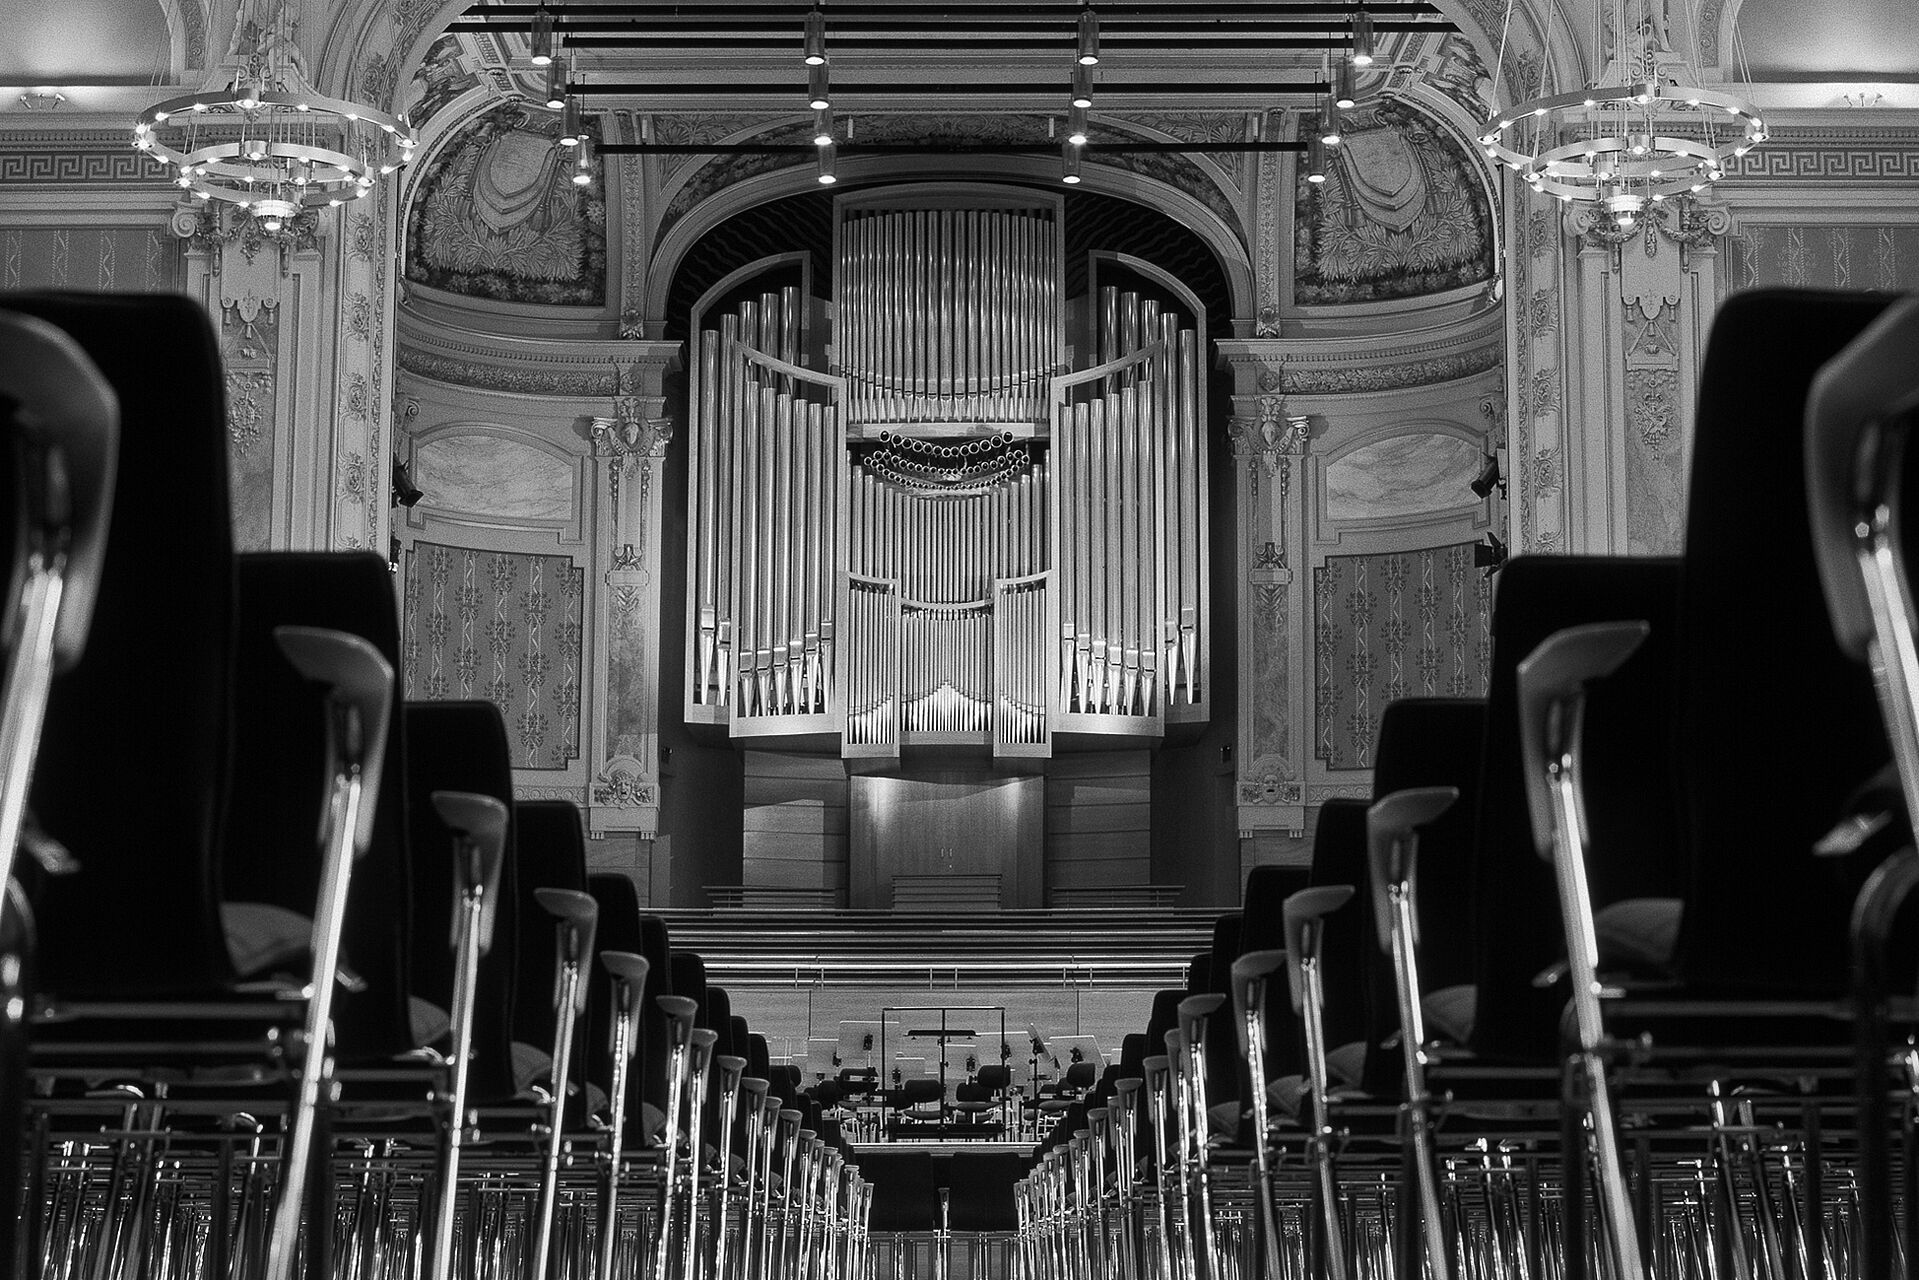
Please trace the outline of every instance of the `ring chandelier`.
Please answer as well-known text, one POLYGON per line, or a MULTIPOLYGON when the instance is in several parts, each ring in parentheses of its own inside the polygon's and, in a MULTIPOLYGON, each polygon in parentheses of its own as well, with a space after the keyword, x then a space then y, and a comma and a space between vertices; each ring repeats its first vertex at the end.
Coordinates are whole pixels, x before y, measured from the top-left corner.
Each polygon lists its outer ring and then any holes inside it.
POLYGON ((268 31, 256 25, 254 47, 229 85, 162 101, 139 115, 132 145, 174 172, 173 182, 198 200, 227 202, 249 213, 271 234, 304 210, 338 206, 366 195, 381 178, 411 161, 418 143, 407 119, 363 104, 319 94, 307 87, 291 53, 290 30, 268 31))
POLYGON ((1489 117, 1481 127, 1480 140, 1487 156, 1511 168, 1534 190, 1566 202, 1599 207, 1618 228, 1629 228, 1648 207, 1677 195, 1698 192, 1724 177, 1728 165, 1768 138, 1761 114, 1752 104, 1730 93, 1702 88, 1664 72, 1680 61, 1693 82, 1699 79, 1696 62, 1658 44, 1653 23, 1640 5, 1594 0, 1592 47, 1604 48, 1607 10, 1611 9, 1612 31, 1624 33, 1623 54, 1576 91, 1535 97, 1489 117))

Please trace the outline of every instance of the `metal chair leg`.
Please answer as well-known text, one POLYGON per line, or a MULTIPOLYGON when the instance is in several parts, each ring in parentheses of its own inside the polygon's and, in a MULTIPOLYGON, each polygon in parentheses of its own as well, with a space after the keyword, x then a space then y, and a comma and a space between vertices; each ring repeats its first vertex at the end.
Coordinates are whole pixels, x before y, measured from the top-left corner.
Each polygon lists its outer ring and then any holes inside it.
POLYGON ((588 990, 585 968, 591 955, 599 905, 589 893, 541 887, 534 892, 537 903, 555 918, 556 986, 553 999, 558 1019, 551 1062, 551 1091, 539 1199, 536 1209, 530 1280, 548 1280, 558 1192, 558 1178, 565 1129, 566 1103, 571 1081, 573 1034, 578 1017, 584 1012, 588 990))
POLYGON ((428 1251, 428 1274, 432 1280, 449 1280, 453 1267, 454 1233, 458 1208, 458 1185, 465 1134, 468 1124, 468 1083, 473 1044, 473 1021, 480 960, 491 946, 508 815, 505 805, 495 798, 471 793, 437 792, 431 798, 442 820, 454 832, 460 896, 455 938, 456 967, 450 1016, 453 1035, 448 1113, 442 1129, 437 1163, 433 1225, 428 1251))
POLYGON ((1413 887, 1417 850, 1416 829, 1436 819, 1459 798, 1457 790, 1449 787, 1402 791, 1383 798, 1368 811, 1368 833, 1373 891, 1381 947, 1393 964, 1400 1025, 1407 1145, 1405 1153, 1418 1196, 1413 1228, 1421 1234, 1426 1266, 1433 1280, 1450 1280, 1451 1265, 1440 1201, 1430 1098, 1425 1079, 1425 1040, 1416 950, 1417 931, 1413 887))

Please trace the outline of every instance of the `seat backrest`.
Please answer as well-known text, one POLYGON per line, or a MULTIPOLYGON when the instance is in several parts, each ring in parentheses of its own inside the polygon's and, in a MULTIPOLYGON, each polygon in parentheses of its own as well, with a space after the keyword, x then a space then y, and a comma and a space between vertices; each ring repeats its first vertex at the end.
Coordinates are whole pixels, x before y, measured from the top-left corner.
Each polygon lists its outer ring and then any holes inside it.
POLYGON ((1683 977, 1707 987, 1826 994, 1842 992, 1847 980, 1847 927, 1859 869, 1807 852, 1840 815, 1846 799, 1890 754, 1867 671, 1840 651, 1828 621, 1811 543, 1802 440, 1807 396, 1813 376, 1886 308, 1889 295, 1770 289, 1735 295, 1720 306, 1702 363, 1691 460, 1677 668, 1676 746, 1691 868, 1677 960, 1683 977))
MULTIPOLYGON (((1230 1003, 1222 1013, 1207 1019, 1204 1051, 1208 1106, 1216 1105, 1246 1097, 1246 1073, 1238 1049, 1238 1036, 1233 1028, 1230 1003)), ((1230 994, 1230 967, 1241 951, 1243 927, 1242 912, 1230 912, 1216 918, 1212 935, 1207 991, 1223 995, 1230 994)))
MULTIPOLYGON (((1266 865, 1254 867, 1247 875, 1244 891, 1240 940, 1241 954, 1265 950, 1283 950, 1286 945, 1283 924, 1283 905, 1286 898, 1309 885, 1309 873, 1306 867, 1266 865)), ((1266 1066, 1269 1080, 1303 1070, 1300 1024, 1283 990, 1273 989, 1267 1002, 1266 1031, 1266 1066)), ((1148 1031, 1146 1057, 1163 1051, 1163 1028, 1153 1028, 1148 1031)))
MULTIPOLYGON (((1382 714, 1375 755, 1374 800, 1405 789, 1457 787, 1460 797, 1446 812, 1420 830, 1415 875, 1421 994, 1472 982, 1478 911, 1474 901, 1473 860, 1478 781, 1486 714, 1484 698, 1416 698, 1394 700, 1382 714)), ((1400 1086, 1397 1058, 1376 1039, 1370 1041, 1364 1084, 1371 1090, 1388 1092, 1400 1086)), ((1398 1025, 1390 964, 1375 965, 1373 1005, 1383 1034, 1390 1034, 1398 1025)))
MULTIPOLYGON (((588 876, 588 889, 599 908, 595 945, 601 951, 620 951, 646 956, 637 892, 630 878, 621 873, 597 873, 588 876)), ((599 975, 589 989, 586 1033, 583 1042, 587 1080, 605 1090, 611 1087, 611 1059, 606 1051, 610 1041, 612 1017, 612 986, 599 975)), ((638 1115, 646 1048, 643 1040, 647 1020, 642 1013, 636 1032, 634 1060, 629 1070, 628 1114, 638 1115)))
POLYGON ((1566 954, 1554 869, 1537 854, 1528 810, 1517 701, 1517 666, 1546 638, 1565 627, 1595 622, 1640 619, 1652 624, 1646 641, 1613 676, 1590 687, 1583 732, 1591 849, 1586 870, 1595 907, 1629 897, 1677 897, 1684 889, 1685 869, 1665 726, 1672 704, 1680 567, 1675 558, 1554 556, 1518 556, 1503 568, 1494 604, 1493 650, 1474 848, 1473 892, 1481 919, 1498 925, 1480 931, 1475 946, 1476 1015, 1470 1047, 1487 1056, 1544 1060, 1557 1054, 1565 989, 1536 987, 1533 978, 1566 954))
MULTIPOLYGON (((649 970, 641 1009, 642 1043, 640 1056, 642 1096, 644 1100, 663 1112, 667 1102, 670 1047, 666 1015, 658 1004, 659 997, 675 995, 669 934, 665 921, 657 915, 643 915, 640 920, 642 944, 639 952, 649 960, 649 970)), ((774 1093, 780 1092, 775 1081, 774 1093)))
MULTIPOLYGON (((1376 1041, 1381 1011, 1377 1008, 1375 979, 1380 962, 1367 879, 1367 802, 1337 797, 1321 806, 1315 831, 1309 887, 1351 886, 1356 890, 1354 900, 1324 918, 1321 936, 1321 967, 1324 1004, 1322 1024, 1328 1049, 1357 1041, 1376 1041)), ((1288 995, 1274 989, 1268 998, 1290 1006, 1288 995)))
POLYGON ((414 870, 414 971, 416 992, 446 1010, 453 992, 456 885, 453 832, 441 820, 430 798, 435 791, 469 792, 495 798, 508 807, 509 817, 491 949, 481 963, 474 1020, 474 1056, 470 1083, 477 1100, 501 1100, 515 1093, 511 1049, 518 961, 519 905, 511 759, 504 720, 494 703, 474 701, 405 703, 409 844, 414 870))
MULTIPOLYGON (((286 625, 329 627, 366 639, 398 670, 401 643, 387 561, 369 552, 244 554, 238 561, 239 607, 236 637, 236 703, 233 784, 226 829, 223 890, 229 900, 270 903, 312 916, 318 893, 317 816, 325 802, 325 709, 316 689, 301 678, 279 649, 273 630, 286 625)), ((415 1048, 408 1004, 412 991, 412 875, 408 843, 405 726, 396 684, 369 848, 353 866, 342 956, 365 989, 340 993, 334 1006, 336 1043, 344 1059, 388 1057, 415 1048)))
POLYGON ((236 590, 230 510, 224 384, 216 337, 204 308, 182 295, 0 294, 0 306, 44 319, 69 334, 99 368, 121 402, 118 477, 90 638, 80 662, 53 687, 30 802, 38 823, 79 860, 77 873, 49 880, 36 890, 38 984, 51 994, 129 997, 208 992, 234 979, 219 913, 220 862, 231 758, 231 691, 236 590))
MULTIPOLYGON (((543 888, 585 891, 588 887, 583 826, 577 805, 561 799, 517 802, 514 821, 520 928, 514 1025, 514 1039, 551 1052, 557 1027, 557 1016, 553 998, 556 973, 555 923, 553 917, 540 907, 533 894, 543 888)), ((603 980, 596 963, 585 972, 590 981, 603 980)), ((573 1061, 579 1063, 577 1040, 573 1061)))

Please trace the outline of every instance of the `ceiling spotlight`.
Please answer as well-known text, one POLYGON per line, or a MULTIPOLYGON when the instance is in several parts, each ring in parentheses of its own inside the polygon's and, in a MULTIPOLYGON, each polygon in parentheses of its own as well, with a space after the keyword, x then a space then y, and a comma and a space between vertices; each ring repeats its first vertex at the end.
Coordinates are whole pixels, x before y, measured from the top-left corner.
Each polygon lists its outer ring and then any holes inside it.
POLYGON ((560 64, 556 60, 547 64, 545 83, 545 105, 551 110, 559 110, 564 108, 566 101, 566 77, 560 64))
POLYGON ((1355 85, 1356 75, 1351 62, 1341 61, 1334 72, 1334 104, 1341 109, 1352 109, 1356 104, 1355 85))
POLYGON ((1073 70, 1071 92, 1069 102, 1072 107, 1086 109, 1092 106, 1092 98, 1090 87, 1091 74, 1086 66, 1076 63, 1073 70))
POLYGON ((1357 67, 1367 67, 1372 65, 1375 59, 1375 44, 1372 18, 1362 7, 1355 12, 1352 27, 1352 45, 1351 64, 1357 67))
POLYGON ((837 182, 837 176, 835 172, 836 153, 837 149, 835 144, 829 140, 826 144, 819 146, 817 150, 817 182, 822 185, 831 185, 837 182))
POLYGON ((1086 111, 1082 107, 1074 106, 1069 111, 1066 141, 1069 145, 1077 147, 1086 145, 1088 140, 1086 111))
POLYGON ((1096 12, 1090 3, 1083 7, 1078 20, 1076 59, 1080 66, 1093 66, 1099 62, 1099 25, 1096 12))
POLYGON ((559 141, 562 146, 571 148, 579 145, 584 133, 584 125, 579 99, 567 98, 563 102, 563 114, 559 141))
POLYGON ((817 111, 815 116, 814 141, 816 146, 825 147, 835 145, 833 112, 829 108, 817 111))
POLYGON ((1507 485, 1502 473, 1498 454, 1495 452, 1488 455, 1480 473, 1470 485, 1471 490, 1481 499, 1487 499, 1496 486, 1503 496, 1507 491, 1507 485))
POLYGON ((572 182, 578 186, 589 186, 592 181, 593 144, 590 136, 583 129, 578 138, 572 182))
POLYGON ((1326 180, 1327 172, 1325 143, 1316 136, 1309 140, 1307 151, 1307 181, 1315 185, 1323 184, 1326 180))
POLYGON ((1506 546, 1494 533, 1487 533, 1485 542, 1474 544, 1474 567, 1486 569, 1485 577, 1490 578, 1506 563, 1509 554, 1506 546))
POLYGON ((533 15, 531 30, 531 62, 537 66, 547 66, 553 62, 554 33, 552 15, 543 3, 533 15))
POLYGON ((803 62, 809 66, 820 66, 826 64, 825 39, 825 16, 823 10, 816 4, 808 13, 805 24, 803 62))
POLYGON ((817 111, 829 109, 831 105, 828 84, 827 70, 824 64, 810 66, 808 74, 808 106, 817 111))
POLYGON ((1078 185, 1081 181, 1079 148, 1069 141, 1061 147, 1062 163, 1062 182, 1068 185, 1078 185))

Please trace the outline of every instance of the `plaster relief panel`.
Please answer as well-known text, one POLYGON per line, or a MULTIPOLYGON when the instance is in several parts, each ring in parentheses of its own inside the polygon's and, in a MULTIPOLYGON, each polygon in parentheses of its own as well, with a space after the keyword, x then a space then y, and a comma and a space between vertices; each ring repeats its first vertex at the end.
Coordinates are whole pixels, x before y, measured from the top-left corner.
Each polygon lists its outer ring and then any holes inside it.
POLYGON ((441 435, 419 445, 414 454, 413 479, 426 495, 422 502, 439 514, 485 523, 546 526, 572 522, 577 518, 578 480, 576 463, 538 447, 500 435, 476 432, 441 435))
POLYGON ((1327 464, 1324 474, 1324 514, 1328 519, 1342 522, 1381 521, 1448 512, 1477 505, 1480 501, 1469 488, 1486 461, 1481 445, 1452 435, 1425 433, 1396 436, 1357 447, 1327 464))

